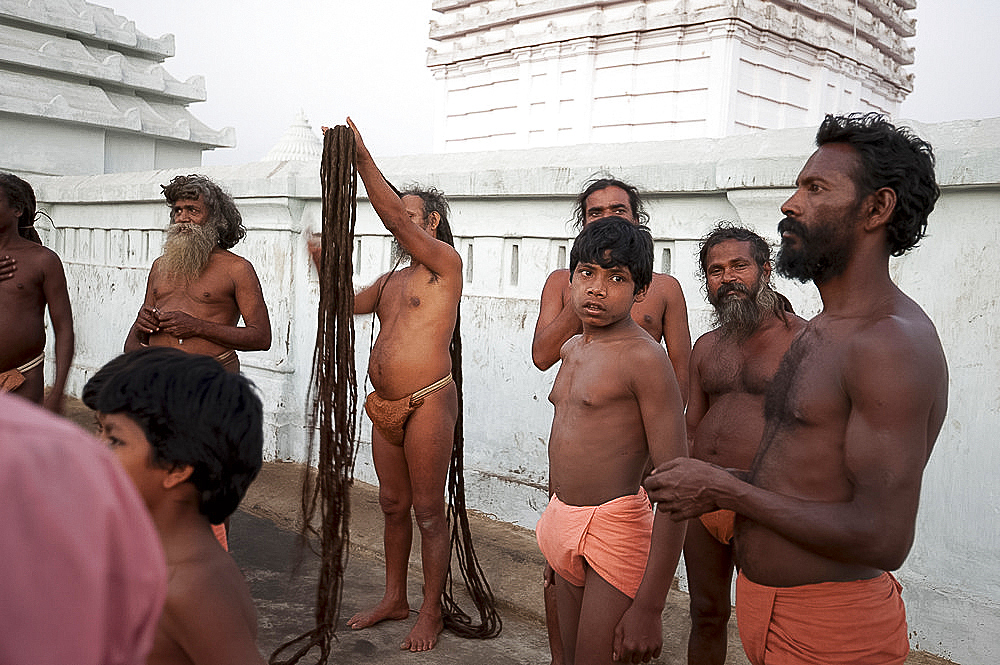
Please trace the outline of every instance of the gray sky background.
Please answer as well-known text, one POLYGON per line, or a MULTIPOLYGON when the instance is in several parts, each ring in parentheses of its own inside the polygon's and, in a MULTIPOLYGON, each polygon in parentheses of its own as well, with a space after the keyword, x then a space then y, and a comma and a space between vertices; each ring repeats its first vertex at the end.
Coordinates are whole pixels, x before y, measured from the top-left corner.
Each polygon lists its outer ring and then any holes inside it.
MULTIPOLYGON (((208 101, 189 106, 193 113, 212 128, 236 127, 237 149, 219 149, 204 155, 204 164, 238 164, 261 160, 302 110, 318 133, 320 125, 341 124, 347 114, 357 122, 374 154, 393 155, 431 152, 436 83, 426 66, 426 49, 435 45, 428 38, 428 22, 437 14, 430 9, 431 0, 262 0, 90 0, 113 8, 119 14, 135 22, 137 29, 154 38, 170 32, 175 35, 176 56, 163 63, 168 73, 182 81, 193 75, 205 75, 208 101)), ((995 31, 1000 22, 1000 3, 995 0, 918 0, 915 64, 909 69, 915 74, 914 90, 902 105, 899 117, 924 122, 1000 117, 1000 40, 995 31)))

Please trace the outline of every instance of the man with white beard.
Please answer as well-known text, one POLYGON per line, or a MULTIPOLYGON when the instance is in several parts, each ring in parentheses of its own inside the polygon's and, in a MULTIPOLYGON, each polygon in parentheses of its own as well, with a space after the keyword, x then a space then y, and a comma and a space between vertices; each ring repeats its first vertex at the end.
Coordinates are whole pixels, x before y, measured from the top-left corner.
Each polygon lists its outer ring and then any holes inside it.
POLYGON ((164 196, 171 209, 163 255, 154 261, 149 274, 144 302, 125 340, 125 352, 145 346, 172 346, 191 353, 213 356, 229 371, 240 371, 236 351, 268 350, 271 343, 271 331, 268 312, 256 272, 249 261, 228 251, 246 235, 241 216, 231 196, 207 177, 200 175, 176 176, 169 184, 162 187, 164 196))
MULTIPOLYGON (((690 390, 686 419, 690 456, 730 469, 749 469, 764 431, 764 396, 792 340, 804 329, 805 321, 791 312, 790 303, 770 286, 771 266, 770 245, 752 230, 723 222, 702 239, 699 258, 708 300, 713 307, 716 328, 702 335, 696 342, 690 360, 690 390)), ((731 611, 730 591, 734 559, 732 541, 735 513, 719 509, 688 521, 684 552, 689 584, 692 623, 688 647, 688 665, 724 665, 727 652, 727 626, 731 611)))

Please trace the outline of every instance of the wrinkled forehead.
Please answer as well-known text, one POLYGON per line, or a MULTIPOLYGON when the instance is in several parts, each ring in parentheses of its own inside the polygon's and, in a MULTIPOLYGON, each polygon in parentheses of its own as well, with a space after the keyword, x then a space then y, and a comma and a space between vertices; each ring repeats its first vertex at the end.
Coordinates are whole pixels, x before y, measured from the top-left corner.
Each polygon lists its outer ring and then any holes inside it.
POLYGON ((584 206, 585 211, 592 208, 614 208, 623 206, 629 217, 634 221, 635 213, 632 207, 631 201, 627 192, 618 186, 612 185, 593 192, 585 199, 584 206))
POLYGON ((422 219, 425 215, 425 208, 423 199, 419 196, 411 194, 408 194, 403 196, 401 200, 407 212, 418 216, 422 219))

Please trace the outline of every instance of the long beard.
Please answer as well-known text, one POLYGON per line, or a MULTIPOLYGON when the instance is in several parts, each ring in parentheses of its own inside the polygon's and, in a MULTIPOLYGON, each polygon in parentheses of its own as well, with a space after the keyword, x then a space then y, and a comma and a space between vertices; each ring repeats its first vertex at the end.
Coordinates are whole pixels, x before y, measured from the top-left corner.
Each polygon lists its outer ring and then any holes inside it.
POLYGON ((745 341, 754 334, 767 314, 776 310, 778 297, 768 284, 759 279, 753 290, 738 282, 722 285, 710 300, 715 309, 714 318, 722 338, 734 339, 739 343, 745 341), (725 297, 732 292, 739 292, 751 297, 725 297))
POLYGON ((778 231, 782 234, 787 231, 796 236, 797 242, 782 238, 780 249, 775 262, 775 271, 784 277, 804 283, 810 281, 819 284, 842 273, 846 268, 853 251, 850 239, 848 222, 844 220, 838 224, 826 224, 810 230, 796 220, 787 217, 778 224, 778 231))
POLYGON ((163 253, 163 265, 169 277, 190 281, 200 276, 208 262, 211 254, 218 243, 218 230, 214 225, 182 224, 172 224, 168 227, 163 253))

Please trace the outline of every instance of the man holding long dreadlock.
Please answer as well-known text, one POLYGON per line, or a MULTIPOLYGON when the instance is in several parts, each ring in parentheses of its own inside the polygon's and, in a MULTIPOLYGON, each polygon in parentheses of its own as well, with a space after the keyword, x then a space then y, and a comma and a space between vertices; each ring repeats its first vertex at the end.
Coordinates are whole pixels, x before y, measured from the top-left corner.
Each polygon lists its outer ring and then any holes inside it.
MULTIPOLYGON (((378 604, 353 616, 347 623, 353 629, 362 629, 383 621, 408 618, 407 572, 412 536, 411 507, 420 531, 424 594, 417 621, 400 647, 414 652, 433 649, 444 626, 442 600, 451 557, 445 495, 459 406, 449 348, 456 325, 462 286, 462 260, 454 248, 447 220, 448 206, 439 190, 408 190, 398 195, 383 177, 351 119, 347 119, 356 140, 356 168, 365 185, 372 206, 404 252, 412 257, 409 267, 388 272, 354 296, 354 314, 376 313, 381 327, 371 352, 368 371, 374 390, 366 399, 365 407, 374 424, 372 435, 373 458, 379 481, 380 504, 384 515, 385 592, 378 604)), ((312 246, 313 258, 319 260, 320 247, 312 246)))

